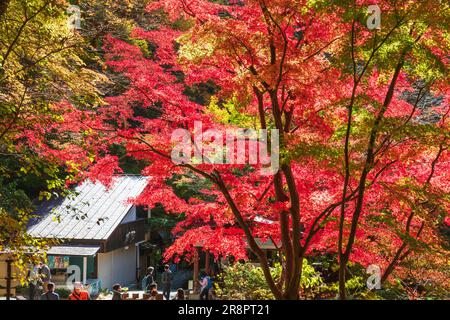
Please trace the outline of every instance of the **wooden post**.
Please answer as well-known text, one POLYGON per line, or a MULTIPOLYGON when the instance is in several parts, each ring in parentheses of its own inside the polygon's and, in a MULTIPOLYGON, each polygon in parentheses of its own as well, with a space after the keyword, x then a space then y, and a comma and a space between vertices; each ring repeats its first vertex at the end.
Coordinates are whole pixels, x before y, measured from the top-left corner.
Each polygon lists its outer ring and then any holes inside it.
POLYGON ((210 259, 210 253, 207 251, 205 251, 205 271, 207 275, 211 276, 210 259))
POLYGON ((199 249, 196 247, 194 247, 194 258, 193 256, 194 262, 194 269, 193 284, 193 288, 194 294, 200 293, 199 292, 199 249))
POLYGON ((11 298, 11 288, 12 274, 12 270, 11 265, 13 261, 14 260, 8 259, 6 261, 7 265, 7 269, 6 286, 6 300, 10 300, 11 298))
POLYGON ((136 263, 135 276, 136 282, 138 285, 139 288, 140 271, 140 245, 138 242, 136 245, 136 263))
POLYGON ((86 285, 87 281, 87 258, 85 255, 83 258, 83 285, 86 285))
POLYGON ((94 278, 97 279, 98 279, 98 255, 97 253, 94 257, 94 278))

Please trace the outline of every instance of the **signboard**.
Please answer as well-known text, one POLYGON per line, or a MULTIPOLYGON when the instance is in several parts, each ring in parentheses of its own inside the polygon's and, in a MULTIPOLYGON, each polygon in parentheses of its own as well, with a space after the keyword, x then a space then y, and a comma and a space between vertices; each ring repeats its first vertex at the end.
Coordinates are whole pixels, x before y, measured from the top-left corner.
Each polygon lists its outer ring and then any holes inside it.
POLYGON ((66 269, 68 268, 70 264, 69 257, 67 256, 48 256, 48 264, 49 268, 54 269, 66 269))

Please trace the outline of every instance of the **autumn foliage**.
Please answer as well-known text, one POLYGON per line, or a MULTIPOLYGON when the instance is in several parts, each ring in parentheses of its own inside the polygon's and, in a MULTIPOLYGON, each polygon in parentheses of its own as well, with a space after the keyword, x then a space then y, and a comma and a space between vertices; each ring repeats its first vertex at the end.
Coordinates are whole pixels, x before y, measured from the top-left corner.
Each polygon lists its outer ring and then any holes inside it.
POLYGON ((153 179, 137 202, 152 206, 159 203, 170 213, 185 213, 186 219, 175 228, 176 241, 166 253, 167 258, 189 258, 194 246, 199 244, 216 257, 232 255, 239 259, 245 258, 247 245, 259 259, 270 287, 277 298, 295 299, 298 294, 302 258, 313 250, 337 252, 341 265, 341 297, 345 297, 345 270, 348 261, 379 265, 384 272, 383 281, 403 262, 417 252, 429 251, 442 252, 439 230, 449 210, 448 93, 448 31, 443 26, 447 18, 443 3, 400 1, 342 1, 332 4, 325 1, 194 1, 163 0, 152 2, 146 9, 153 14, 165 12, 165 24, 155 29, 135 29, 131 36, 148 44, 147 52, 139 46, 111 37, 106 38, 107 65, 130 79, 130 87, 122 95, 108 98, 108 106, 102 110, 102 117, 114 121, 116 142, 126 145, 128 154, 150 163, 142 172, 153 179), (171 160, 171 132, 180 127, 194 132, 195 121, 202 121, 203 130, 249 127, 256 129, 275 128, 281 132, 280 171, 274 176, 261 176, 257 166, 210 164, 174 164, 171 160), (195 183, 192 175, 210 181, 210 187, 201 196, 185 201, 176 196, 166 180, 176 173, 195 183), (278 245, 283 258, 284 278, 276 284, 271 277, 265 256, 254 239, 270 240, 278 245), (213 81, 217 88, 214 97, 202 104, 186 94, 186 89, 213 81), (379 4, 383 17, 381 30, 366 29, 367 5, 379 4), (139 108, 154 110, 157 116, 151 117, 136 115, 139 108))
MULTIPOLYGON (((448 5, 443 1, 381 1, 237 0, 209 1, 160 0, 148 3, 147 14, 158 17, 159 24, 133 28, 129 42, 110 33, 103 40, 104 59, 109 70, 126 78, 129 84, 122 93, 105 98, 106 104, 89 111, 71 110, 69 104, 55 105, 70 116, 62 123, 71 129, 77 121, 77 135, 84 133, 83 148, 91 153, 81 153, 73 145, 58 156, 81 154, 73 163, 80 163, 91 157, 87 173, 77 172, 79 176, 110 183, 114 173, 120 172, 120 159, 109 149, 113 144, 126 147, 126 155, 147 163, 141 174, 151 177, 148 187, 135 202, 151 207, 161 203, 168 214, 185 214, 185 219, 172 230, 177 239, 165 254, 166 259, 190 260, 195 246, 199 245, 216 258, 230 256, 247 260, 249 249, 256 255, 270 289, 277 299, 298 299, 303 259, 313 252, 336 253, 339 259, 340 298, 345 299, 348 262, 355 262, 364 266, 379 265, 382 271, 382 281, 427 269, 423 265, 411 272, 408 262, 418 258, 432 260, 441 265, 448 257, 442 234, 448 223, 450 185, 448 51, 448 5), (260 175, 260 165, 213 164, 205 162, 175 164, 170 157, 174 144, 172 133, 180 127, 198 136, 210 128, 223 132, 232 129, 278 129, 280 133, 280 170, 273 176, 260 175), (271 241, 279 252, 283 271, 281 279, 272 278, 266 255, 257 243, 271 241), (178 183, 208 186, 188 200, 180 198, 168 182, 174 175, 181 176, 178 183), (373 30, 367 28, 368 5, 377 4, 381 11, 381 28, 373 30), (201 122, 200 132, 195 124, 201 122)), ((213 140, 206 138, 204 145, 195 145, 205 154, 213 140)), ((441 279, 447 276, 436 268, 429 276, 441 279)))

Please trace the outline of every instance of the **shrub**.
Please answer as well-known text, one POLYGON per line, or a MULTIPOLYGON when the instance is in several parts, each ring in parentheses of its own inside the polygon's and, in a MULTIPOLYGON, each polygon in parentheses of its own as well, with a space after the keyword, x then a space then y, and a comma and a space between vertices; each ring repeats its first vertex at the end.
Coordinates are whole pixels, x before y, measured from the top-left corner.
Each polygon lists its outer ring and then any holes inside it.
MULTIPOLYGON (((221 280, 221 284, 216 284, 216 293, 224 299, 237 300, 272 300, 274 297, 266 282, 262 269, 254 264, 247 262, 239 262, 227 267, 220 276, 221 280)), ((323 282, 320 276, 308 262, 305 258, 304 260, 302 274, 300 295, 306 298, 314 298, 319 293, 319 289, 323 282)), ((278 263, 271 268, 271 273, 276 282, 280 280, 281 274, 281 265, 278 263)))
POLYGON ((57 288, 55 289, 55 293, 57 293, 59 295, 60 299, 67 299, 71 293, 71 291, 67 289, 63 288, 57 288))

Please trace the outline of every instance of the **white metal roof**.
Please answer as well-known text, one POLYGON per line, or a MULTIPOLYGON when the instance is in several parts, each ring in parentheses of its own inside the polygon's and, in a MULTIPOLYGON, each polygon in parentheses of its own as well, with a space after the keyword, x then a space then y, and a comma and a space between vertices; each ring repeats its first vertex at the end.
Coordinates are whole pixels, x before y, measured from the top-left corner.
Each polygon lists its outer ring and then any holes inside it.
POLYGON ((98 246, 54 246, 49 249, 46 253, 47 253, 47 255, 70 256, 93 256, 99 251, 100 247, 98 246))
POLYGON ((148 182, 148 177, 127 175, 122 176, 115 176, 112 185, 109 189, 99 182, 94 183, 88 180, 75 188, 75 195, 67 197, 58 201, 52 201, 41 206, 37 213, 40 217, 37 223, 31 226, 27 231, 31 236, 39 238, 78 239, 103 240, 107 240, 133 206, 128 200, 137 197, 144 189, 148 182), (54 217, 59 217, 59 220, 54 217))

